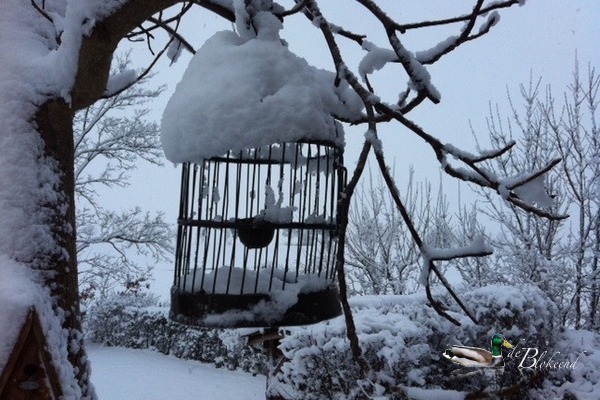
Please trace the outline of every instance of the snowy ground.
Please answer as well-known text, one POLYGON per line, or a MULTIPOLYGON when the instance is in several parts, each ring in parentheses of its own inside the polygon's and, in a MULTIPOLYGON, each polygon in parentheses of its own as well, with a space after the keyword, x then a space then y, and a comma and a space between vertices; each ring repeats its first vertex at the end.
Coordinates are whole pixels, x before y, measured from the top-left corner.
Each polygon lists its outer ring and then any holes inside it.
POLYGON ((115 347, 103 347, 96 345, 88 345, 88 351, 92 366, 92 379, 99 398, 109 400, 162 400, 166 399, 189 400, 208 399, 231 400, 243 400, 265 399, 265 376, 253 376, 247 373, 216 368, 196 361, 182 360, 145 350, 137 350, 115 347))

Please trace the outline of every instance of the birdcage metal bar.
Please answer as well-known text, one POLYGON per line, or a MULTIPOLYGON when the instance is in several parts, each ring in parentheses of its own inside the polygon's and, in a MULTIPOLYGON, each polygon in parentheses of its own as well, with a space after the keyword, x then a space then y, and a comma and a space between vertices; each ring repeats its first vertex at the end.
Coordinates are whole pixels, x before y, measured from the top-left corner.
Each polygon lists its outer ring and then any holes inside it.
MULTIPOLYGON (((195 227, 218 228, 230 228, 232 229, 240 227, 241 223, 234 221, 214 221, 198 220, 187 218, 178 218, 178 223, 186 226, 195 227)), ((311 223, 293 222, 287 222, 283 223, 271 224, 279 229, 311 230, 317 229, 336 230, 338 226, 334 223, 318 222, 311 223)))

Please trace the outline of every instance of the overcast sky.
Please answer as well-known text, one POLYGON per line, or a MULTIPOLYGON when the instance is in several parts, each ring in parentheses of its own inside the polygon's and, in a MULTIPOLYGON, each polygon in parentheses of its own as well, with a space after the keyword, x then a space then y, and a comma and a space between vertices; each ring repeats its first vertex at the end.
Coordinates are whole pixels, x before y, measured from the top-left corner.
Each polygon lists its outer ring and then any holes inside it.
MULTIPOLYGON (((485 137, 486 116, 489 102, 498 103, 501 110, 508 111, 506 88, 517 98, 520 83, 528 83, 530 74, 536 79, 541 76, 543 84, 551 84, 555 94, 561 93, 570 81, 576 53, 584 72, 588 63, 600 68, 600 2, 596 0, 528 0, 524 6, 500 11, 501 19, 488 35, 464 45, 429 68, 433 83, 441 93, 442 101, 436 105, 426 102, 408 116, 440 140, 474 151, 475 145, 469 126, 470 122, 481 137, 485 137)), ((168 163, 161 169, 141 167, 133 176, 132 189, 127 196, 115 196, 123 207, 139 206, 165 212, 170 220, 176 221, 179 191, 179 170, 168 163)), ((411 164, 416 168, 418 179, 428 178, 437 183, 439 167, 433 153, 427 146, 398 124, 379 126, 388 159, 395 160, 399 188, 405 187, 402 181, 411 164)), ((317 67, 333 70, 332 62, 318 30, 300 14, 286 20, 282 37, 288 41, 290 50, 317 67)), ((376 2, 392 16, 400 16, 399 21, 403 23, 454 16, 471 8, 474 0, 442 0, 416 1, 387 0, 376 2)), ((350 0, 329 0, 319 2, 324 14, 331 22, 358 33, 366 33, 369 40, 382 47, 387 47, 384 32, 375 20, 365 18, 361 6, 350 0)), ((232 25, 209 12, 199 11, 194 17, 184 19, 181 31, 196 48, 218 30, 232 29, 232 25)), ((166 94, 152 105, 154 117, 159 121, 167 101, 191 58, 184 53, 173 67, 165 59, 157 65, 155 84, 168 84, 166 94)), ((450 35, 458 33, 462 23, 451 27, 411 33, 400 38, 410 51, 426 50, 450 35)), ((383 100, 395 103, 399 91, 404 89, 407 78, 396 65, 384 69, 374 84, 382 90, 383 100)), ((348 167, 352 169, 363 138, 364 126, 346 130, 348 167)), ((354 71, 364 53, 355 44, 339 38, 348 66, 354 71)), ((146 46, 137 44, 134 54, 137 69, 149 61, 146 46)), ((450 178, 444 178, 444 186, 450 198, 456 195, 456 183, 450 178)), ((170 281, 154 284, 161 292, 170 286, 170 281)), ((173 269, 169 266, 156 266, 160 269, 173 269)), ((289 6, 290 1, 283 1, 284 5, 289 6)))

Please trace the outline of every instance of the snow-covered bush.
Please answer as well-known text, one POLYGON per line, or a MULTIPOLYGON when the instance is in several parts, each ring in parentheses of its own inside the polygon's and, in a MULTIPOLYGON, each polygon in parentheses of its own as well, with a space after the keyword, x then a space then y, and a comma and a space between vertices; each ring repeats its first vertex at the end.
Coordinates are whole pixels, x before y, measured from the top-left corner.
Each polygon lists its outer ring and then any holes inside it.
POLYGON ((85 319, 86 339, 107 346, 119 346, 138 349, 149 349, 183 359, 192 359, 230 369, 239 369, 247 372, 258 373, 266 373, 266 358, 259 350, 244 345, 242 341, 235 343, 230 339, 232 333, 227 330, 217 329, 207 329, 185 326, 171 321, 168 317, 168 308, 160 306, 156 298, 149 295, 138 295, 122 294, 93 302, 88 308, 85 319))
POLYGON ((90 302, 87 308, 84 321, 88 339, 109 346, 121 346, 133 348, 147 348, 148 335, 153 330, 159 331, 161 325, 165 325, 159 321, 153 321, 155 326, 149 323, 152 318, 151 307, 157 306, 157 301, 154 296, 147 294, 132 294, 125 293, 90 302))
POLYGON ((542 387, 533 393, 541 399, 600 399, 600 334, 584 330, 566 330, 561 336, 561 340, 556 344, 554 351, 559 352, 560 361, 566 361, 572 364, 562 368, 554 368, 549 371, 548 376, 542 387))
MULTIPOLYGON (((489 349, 491 336, 496 333, 503 333, 509 341, 516 343, 522 341, 532 347, 551 348, 555 336, 554 325, 550 323, 554 305, 535 287, 517 288, 509 286, 494 285, 465 291, 461 295, 474 312, 480 323, 476 325, 460 313, 451 313, 463 324, 458 327, 443 319, 431 308, 426 306, 425 294, 402 296, 365 296, 351 299, 357 331, 363 352, 374 372, 375 380, 357 385, 362 378, 358 367, 353 360, 345 332, 346 328, 342 317, 317 325, 292 329, 292 334, 284 338, 280 347, 286 358, 269 387, 269 391, 286 399, 363 399, 366 391, 372 395, 390 395, 400 387, 416 387, 432 389, 451 389, 470 392, 491 390, 479 376, 458 379, 450 376, 460 368, 441 356, 447 345, 459 344, 489 349)), ((503 387, 522 382, 514 362, 505 353, 506 366, 501 381, 503 387)), ((516 386, 514 390, 525 396, 528 388, 516 386)))

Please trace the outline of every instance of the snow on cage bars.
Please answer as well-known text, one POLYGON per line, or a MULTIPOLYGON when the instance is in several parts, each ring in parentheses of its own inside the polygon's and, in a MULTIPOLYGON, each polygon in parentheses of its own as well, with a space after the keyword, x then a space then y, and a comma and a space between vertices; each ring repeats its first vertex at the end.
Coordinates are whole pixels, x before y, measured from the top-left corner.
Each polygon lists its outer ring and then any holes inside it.
POLYGON ((186 163, 183 167, 174 278, 171 294, 171 318, 181 323, 210 327, 263 327, 311 324, 340 315, 341 311, 335 282, 335 257, 337 249, 337 202, 346 180, 342 149, 331 142, 303 141, 292 143, 275 144, 236 152, 229 151, 225 156, 208 159, 199 164, 186 163))

